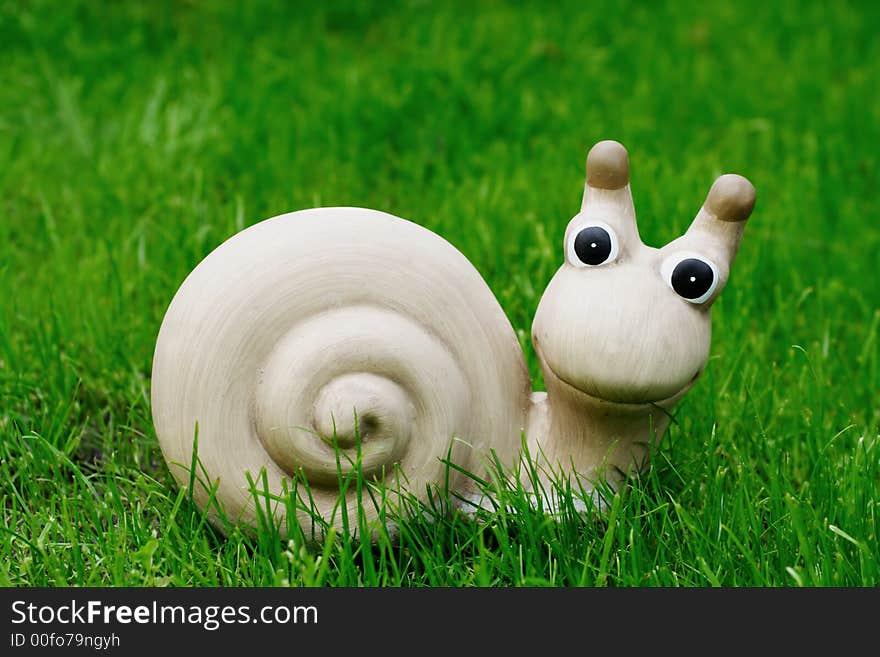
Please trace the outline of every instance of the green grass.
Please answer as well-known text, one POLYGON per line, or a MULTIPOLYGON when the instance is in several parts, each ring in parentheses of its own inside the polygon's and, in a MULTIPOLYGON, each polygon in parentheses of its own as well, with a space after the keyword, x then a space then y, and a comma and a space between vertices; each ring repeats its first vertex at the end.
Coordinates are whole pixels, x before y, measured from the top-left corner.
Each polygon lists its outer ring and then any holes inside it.
MULTIPOLYGON (((16 585, 814 585, 880 585, 880 219, 880 40, 880 10, 871 3, 565 3, 551 10, 542 3, 350 3, 319 11, 309 3, 165 3, 0 2, 0 583, 16 585), (734 170, 751 178, 759 197, 728 287, 714 310, 713 356, 705 376, 679 407, 652 469, 611 501, 608 513, 553 521, 525 507, 515 490, 505 498, 518 512, 501 511, 477 524, 458 517, 402 520, 399 540, 364 544, 338 535, 314 549, 279 540, 273 532, 218 534, 170 480, 150 420, 149 391, 152 350, 163 313, 182 279, 213 247, 242 227, 282 212, 320 205, 359 205, 384 210, 420 222, 457 245, 487 279, 524 342, 542 289, 562 259, 561 231, 579 206, 586 149, 606 137, 629 147, 636 207, 645 243, 661 245, 686 229, 716 174, 734 170)), ((527 345, 530 370, 540 386, 535 355, 527 345)))

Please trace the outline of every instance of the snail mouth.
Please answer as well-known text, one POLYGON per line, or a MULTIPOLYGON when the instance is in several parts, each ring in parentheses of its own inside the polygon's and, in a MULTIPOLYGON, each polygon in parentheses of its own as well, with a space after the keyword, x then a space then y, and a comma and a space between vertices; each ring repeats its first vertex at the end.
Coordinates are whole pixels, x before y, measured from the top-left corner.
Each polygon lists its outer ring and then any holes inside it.
POLYGON ((589 391, 554 372, 552 372, 558 381, 580 394, 597 403, 633 410, 645 410, 655 407, 668 408, 675 405, 693 386, 702 373, 701 367, 685 385, 673 394, 663 398, 638 400, 628 399, 616 399, 612 397, 598 394, 594 391, 589 391))

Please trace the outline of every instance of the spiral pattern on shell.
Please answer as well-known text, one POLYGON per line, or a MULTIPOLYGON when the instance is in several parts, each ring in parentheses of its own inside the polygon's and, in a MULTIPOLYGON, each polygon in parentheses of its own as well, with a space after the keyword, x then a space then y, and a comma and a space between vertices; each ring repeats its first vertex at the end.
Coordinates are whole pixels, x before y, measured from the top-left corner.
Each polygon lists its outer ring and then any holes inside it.
MULTIPOLYGON (((163 320, 154 357, 152 381, 153 417, 160 443, 173 474, 183 486, 189 483, 194 433, 198 424, 198 458, 211 483, 217 480, 216 496, 228 518, 254 524, 255 509, 246 474, 259 481, 264 471, 271 492, 281 494, 284 479, 300 472, 307 478, 318 513, 338 527, 343 524, 338 512, 339 478, 357 465, 369 480, 388 485, 398 467, 409 491, 424 496, 426 487, 461 476, 442 462, 449 455, 462 467, 478 470, 478 458, 491 448, 504 454, 517 450, 530 387, 519 343, 490 289, 465 257, 442 238, 415 224, 381 212, 356 208, 325 208, 282 215, 255 225, 228 239, 199 264, 177 292, 163 320)), ((196 499, 204 507, 208 494, 197 486, 196 499)), ((356 512, 351 491, 346 505, 350 516, 356 512)), ((375 508, 363 508, 368 519, 375 516, 375 508)))

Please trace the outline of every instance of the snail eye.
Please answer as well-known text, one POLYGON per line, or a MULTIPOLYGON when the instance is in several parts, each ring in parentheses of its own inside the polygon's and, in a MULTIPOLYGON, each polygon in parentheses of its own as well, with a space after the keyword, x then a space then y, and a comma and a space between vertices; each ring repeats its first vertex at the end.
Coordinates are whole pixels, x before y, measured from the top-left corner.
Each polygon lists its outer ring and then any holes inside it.
POLYGON ((710 298, 716 289, 719 277, 715 265, 708 260, 698 257, 677 255, 664 262, 661 272, 664 278, 672 289, 685 300, 695 304, 701 304, 710 298))
POLYGON ((580 267, 601 265, 616 259, 618 252, 618 243, 614 231, 606 224, 599 222, 594 222, 579 229, 570 240, 568 251, 569 261, 572 265, 580 267))

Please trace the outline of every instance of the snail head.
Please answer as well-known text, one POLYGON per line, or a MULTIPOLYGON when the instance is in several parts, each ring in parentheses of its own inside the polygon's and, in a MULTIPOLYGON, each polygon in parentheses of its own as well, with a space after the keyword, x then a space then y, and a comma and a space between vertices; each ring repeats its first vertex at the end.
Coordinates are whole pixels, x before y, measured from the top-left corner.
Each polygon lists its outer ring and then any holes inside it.
POLYGON ((628 152, 616 141, 602 141, 588 153, 585 189, 581 210, 569 223, 564 236, 564 263, 552 279, 541 300, 533 327, 533 341, 546 376, 606 402, 633 404, 674 402, 694 383, 708 361, 711 332, 710 309, 725 286, 745 225, 755 203, 755 189, 747 179, 735 174, 722 175, 714 183, 686 234, 659 249, 644 245, 640 239, 630 190, 628 152))

